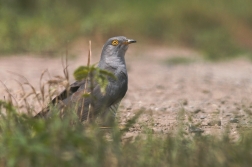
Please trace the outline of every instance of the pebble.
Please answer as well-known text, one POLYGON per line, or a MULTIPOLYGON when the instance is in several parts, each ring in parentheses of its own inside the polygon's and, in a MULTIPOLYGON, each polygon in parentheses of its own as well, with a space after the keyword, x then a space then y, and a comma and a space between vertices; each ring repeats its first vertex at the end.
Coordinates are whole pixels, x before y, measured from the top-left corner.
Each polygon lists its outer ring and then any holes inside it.
POLYGON ((240 121, 238 119, 234 118, 230 118, 230 123, 238 123, 240 121))
POLYGON ((130 107, 126 108, 127 111, 132 110, 132 109, 133 108, 130 107))
POLYGON ((192 112, 197 113, 198 113, 202 111, 200 108, 197 108, 192 112))
POLYGON ((181 104, 185 106, 189 104, 188 103, 187 99, 181 99, 179 100, 181 104))
POLYGON ((204 130, 203 129, 192 126, 189 127, 189 132, 191 133, 195 133, 200 134, 204 132, 204 130))
POLYGON ((212 126, 216 125, 221 126, 221 121, 219 120, 214 120, 207 123, 208 126, 212 126))
POLYGON ((161 108, 160 107, 160 111, 166 111, 168 109, 165 107, 161 108))

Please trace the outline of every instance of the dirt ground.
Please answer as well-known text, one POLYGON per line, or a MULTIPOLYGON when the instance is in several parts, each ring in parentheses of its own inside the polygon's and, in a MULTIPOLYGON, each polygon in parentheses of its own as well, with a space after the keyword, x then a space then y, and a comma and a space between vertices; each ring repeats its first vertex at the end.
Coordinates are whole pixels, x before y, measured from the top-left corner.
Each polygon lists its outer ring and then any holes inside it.
MULTIPOLYGON (((156 47, 140 47, 136 44, 130 48, 126 54, 126 58, 129 78, 129 86, 127 94, 121 103, 118 115, 118 121, 123 124, 140 110, 144 111, 140 117, 137 124, 131 129, 129 135, 136 135, 143 131, 144 127, 150 127, 154 133, 167 133, 176 129, 180 121, 184 122, 185 129, 189 132, 201 132, 204 134, 209 134, 218 133, 225 130, 225 127, 230 126, 230 133, 235 135, 239 128, 250 129, 252 122, 251 116, 252 112, 252 100, 251 96, 252 92, 252 63, 245 59, 238 59, 222 62, 209 62, 202 60, 198 54, 189 50, 176 48, 156 47), (189 63, 176 63, 178 64, 167 63, 167 59, 176 57, 182 57, 186 59, 193 60, 189 63)), ((0 57, 0 79, 15 95, 20 89, 15 80, 21 82, 25 82, 22 78, 12 74, 10 72, 17 73, 26 77, 35 88, 39 90, 39 82, 41 73, 48 68, 51 76, 63 75, 62 65, 60 57, 41 57, 30 55, 14 55, 10 56, 0 57)), ((69 67, 70 75, 79 65, 85 65, 87 52, 85 48, 69 55, 69 67)), ((100 50, 93 51, 92 64, 99 60, 100 50)), ((6 98, 5 88, 1 84, 0 89, 0 99, 6 98)), ((72 75, 70 80, 73 81, 72 75)))

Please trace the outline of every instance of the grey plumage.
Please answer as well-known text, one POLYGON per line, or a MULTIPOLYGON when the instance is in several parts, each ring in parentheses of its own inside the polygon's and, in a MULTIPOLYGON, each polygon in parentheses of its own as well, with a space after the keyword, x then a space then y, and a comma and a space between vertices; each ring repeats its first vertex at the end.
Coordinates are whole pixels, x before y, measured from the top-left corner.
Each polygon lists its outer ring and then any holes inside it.
MULTIPOLYGON (((106 88, 105 94, 101 93, 100 87, 96 82, 93 86, 93 90, 90 90, 92 99, 90 98, 82 98, 85 86, 85 80, 77 81, 70 85, 69 91, 65 90, 58 96, 53 99, 51 103, 54 105, 58 105, 58 104, 63 102, 64 106, 71 107, 75 106, 75 108, 82 121, 86 120, 88 116, 88 110, 91 103, 91 112, 93 116, 101 115, 104 119, 114 117, 119 106, 120 102, 125 95, 127 91, 128 87, 128 78, 126 65, 124 57, 130 43, 135 43, 136 41, 132 39, 128 39, 122 36, 117 36, 119 37, 114 37, 107 40, 103 47, 100 60, 98 66, 100 69, 109 71, 109 72, 113 73, 116 79, 112 78, 108 78, 108 84, 106 88)), ((42 111, 38 113, 35 117, 47 117, 50 112, 48 107, 47 109, 42 111)), ((90 87, 90 83, 89 81, 87 86, 90 87)))

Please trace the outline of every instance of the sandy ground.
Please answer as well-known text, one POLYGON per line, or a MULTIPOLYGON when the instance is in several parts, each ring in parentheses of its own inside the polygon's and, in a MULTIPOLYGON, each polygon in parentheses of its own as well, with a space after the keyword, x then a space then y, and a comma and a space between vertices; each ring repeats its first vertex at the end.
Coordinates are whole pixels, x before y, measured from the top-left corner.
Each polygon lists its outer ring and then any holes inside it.
MULTIPOLYGON (((137 124, 130 130, 130 135, 136 135, 143 131, 146 126, 151 128, 154 133, 167 133, 177 128, 179 122, 183 122, 185 129, 189 132, 201 132, 204 134, 218 133, 224 130, 228 125, 230 128, 230 133, 235 135, 239 128, 250 129, 252 122, 251 116, 252 112, 252 100, 251 96, 252 90, 252 63, 245 59, 239 59, 223 62, 214 63, 204 61, 195 53, 189 50, 175 49, 160 47, 149 49, 149 47, 139 47, 136 44, 129 49, 126 55, 129 79, 129 88, 126 96, 123 100, 120 107, 118 115, 118 120, 122 125, 129 119, 137 113, 140 109, 144 111, 140 117, 137 124), (166 60, 175 57, 184 57, 194 61, 190 63, 171 64, 165 63, 166 60)), ((40 75, 47 68, 51 76, 63 75, 62 65, 60 57, 41 57, 30 55, 17 56, 13 55, 6 57, 0 57, 0 79, 15 95, 20 89, 15 80, 24 83, 22 78, 12 74, 9 71, 25 76, 38 90, 39 86, 40 75)), ((70 75, 78 66, 86 64, 86 52, 84 47, 83 51, 78 51, 74 53, 76 56, 70 56, 69 61, 69 67, 70 75)), ((100 51, 93 51, 93 55, 92 63, 98 62, 100 51)), ((1 84, 0 89, 1 94, 0 99, 6 98, 5 88, 1 84)), ((72 75, 70 80, 73 81, 72 75)))

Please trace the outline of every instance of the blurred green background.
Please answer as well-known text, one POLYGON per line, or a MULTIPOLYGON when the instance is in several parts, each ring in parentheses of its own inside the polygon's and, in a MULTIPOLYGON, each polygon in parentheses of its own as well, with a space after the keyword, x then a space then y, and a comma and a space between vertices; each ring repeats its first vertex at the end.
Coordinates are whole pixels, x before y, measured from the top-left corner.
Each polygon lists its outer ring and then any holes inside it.
POLYGON ((66 43, 70 43, 80 37, 87 38, 91 37, 97 41, 101 42, 112 36, 122 35, 137 39, 140 43, 167 46, 185 47, 194 49, 207 58, 212 59, 220 59, 234 57, 241 55, 246 55, 251 57, 252 49, 252 0, 246 0, 154 0, 129 0, 125 1, 121 0, 93 0, 91 1, 85 0, 9 0, 0 0, 0 55, 5 55, 11 53, 40 52, 54 52, 64 47, 66 43))

